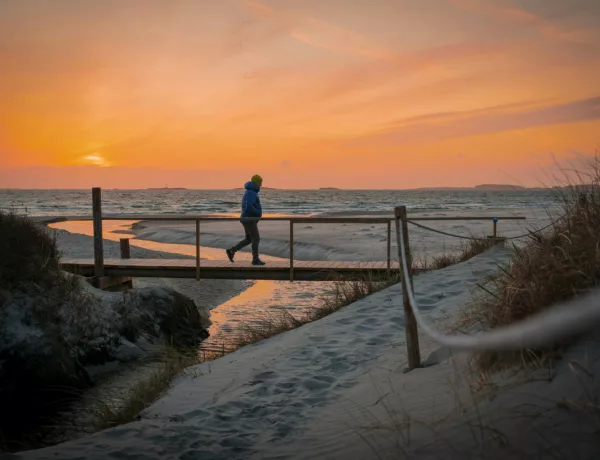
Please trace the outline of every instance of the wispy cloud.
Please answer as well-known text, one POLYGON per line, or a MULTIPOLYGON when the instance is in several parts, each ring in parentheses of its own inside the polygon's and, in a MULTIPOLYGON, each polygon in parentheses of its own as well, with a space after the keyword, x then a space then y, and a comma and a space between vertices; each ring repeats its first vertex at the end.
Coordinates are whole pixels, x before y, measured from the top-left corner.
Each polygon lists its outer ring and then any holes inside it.
POLYGON ((354 55, 365 57, 382 59, 394 57, 394 53, 390 50, 378 46, 373 43, 365 36, 354 31, 314 17, 302 15, 284 10, 277 10, 256 1, 245 0, 245 5, 261 18, 281 22, 289 26, 287 33, 290 37, 310 46, 338 53, 354 55))
POLYGON ((568 28, 541 16, 528 9, 518 5, 511 0, 505 0, 500 2, 492 0, 449 0, 453 5, 463 10, 516 23, 527 25, 538 31, 542 36, 559 41, 582 43, 588 43, 595 40, 595 34, 589 33, 592 31, 585 29, 578 29, 568 28))
POLYGON ((600 96, 562 104, 518 110, 508 110, 510 106, 492 107, 475 111, 434 114, 402 120, 397 123, 395 127, 385 129, 379 132, 350 141, 345 145, 354 147, 399 145, 434 141, 443 139, 518 130, 549 125, 561 124, 600 119, 600 96))

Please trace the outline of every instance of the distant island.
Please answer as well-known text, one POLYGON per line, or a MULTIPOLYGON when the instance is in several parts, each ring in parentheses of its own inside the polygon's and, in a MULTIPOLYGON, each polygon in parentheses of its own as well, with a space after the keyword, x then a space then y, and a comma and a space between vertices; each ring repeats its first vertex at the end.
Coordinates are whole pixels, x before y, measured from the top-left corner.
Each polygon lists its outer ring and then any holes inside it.
MULTIPOLYGON (((265 187, 261 187, 261 190, 279 190, 275 188, 265 187)), ((246 190, 242 187, 238 187, 240 188, 235 188, 232 190, 237 191, 246 190)))
POLYGON ((324 188, 320 188, 317 190, 324 191, 336 191, 341 190, 341 189, 333 187, 322 187, 324 188))
POLYGON ((411 189, 409 190, 424 191, 491 191, 517 191, 534 190, 531 188, 509 184, 482 184, 471 187, 425 187, 421 188, 411 189))
POLYGON ((515 185, 505 184, 481 184, 483 185, 478 185, 474 187, 475 189, 480 190, 492 190, 496 191, 511 190, 527 190, 527 188, 525 187, 515 185))
POLYGON ((187 190, 187 188, 177 187, 169 188, 171 187, 163 187, 159 188, 147 188, 147 190, 187 190))

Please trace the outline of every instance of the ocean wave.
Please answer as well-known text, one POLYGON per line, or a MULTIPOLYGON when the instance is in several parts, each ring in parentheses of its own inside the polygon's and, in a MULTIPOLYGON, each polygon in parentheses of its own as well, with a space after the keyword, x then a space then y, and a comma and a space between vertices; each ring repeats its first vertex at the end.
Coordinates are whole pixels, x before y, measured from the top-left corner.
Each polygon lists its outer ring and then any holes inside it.
MULTIPOLYGON (((312 260, 316 261, 323 260, 337 261, 354 260, 371 260, 367 257, 359 254, 347 252, 337 248, 325 245, 298 241, 294 243, 294 259, 299 260, 312 260)), ((135 233, 135 238, 157 242, 195 245, 196 240, 195 231, 190 231, 179 229, 145 228, 141 225, 137 226, 131 226, 135 233)), ((261 254, 282 258, 289 258, 289 240, 261 237, 260 246, 261 254)), ((202 245, 216 248, 227 249, 236 244, 240 239, 240 235, 202 233, 201 237, 202 245)))

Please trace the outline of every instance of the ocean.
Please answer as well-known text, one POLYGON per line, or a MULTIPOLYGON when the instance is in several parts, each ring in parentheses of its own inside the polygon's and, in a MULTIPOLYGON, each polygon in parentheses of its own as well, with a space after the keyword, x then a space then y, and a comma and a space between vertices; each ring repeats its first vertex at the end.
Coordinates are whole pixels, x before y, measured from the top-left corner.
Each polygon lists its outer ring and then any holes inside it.
MULTIPOLYGON (((319 191, 313 190, 262 190, 261 199, 266 214, 296 215, 351 214, 367 214, 390 213, 394 206, 405 204, 410 212, 445 211, 484 211, 499 208, 517 210, 550 208, 558 204, 559 200, 554 192, 536 190, 498 191, 463 190, 400 191, 336 190, 319 191)), ((160 214, 235 214, 239 212, 243 191, 239 190, 102 190, 104 215, 117 214, 137 215, 160 214)), ((91 190, 32 190, 6 189, 0 191, 0 210, 12 210, 34 216, 58 216, 65 215, 78 216, 91 215, 92 209, 91 190)))

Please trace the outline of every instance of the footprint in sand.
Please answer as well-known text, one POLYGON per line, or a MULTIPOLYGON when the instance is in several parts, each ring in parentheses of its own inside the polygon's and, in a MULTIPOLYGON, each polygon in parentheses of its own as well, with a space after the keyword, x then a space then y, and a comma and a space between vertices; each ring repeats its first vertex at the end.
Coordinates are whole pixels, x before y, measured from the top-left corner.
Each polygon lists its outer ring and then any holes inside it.
POLYGON ((352 366, 347 362, 343 360, 338 360, 333 362, 332 362, 329 368, 330 371, 336 374, 343 374, 347 372, 351 369, 352 366))
POLYGON ((307 389, 311 391, 317 391, 326 389, 330 387, 330 383, 321 381, 316 378, 312 378, 308 379, 303 382, 303 386, 307 389))
POLYGON ((345 325, 349 324, 353 322, 353 319, 351 318, 342 318, 337 320, 336 319, 336 323, 341 325, 345 325))
POLYGON ((296 386, 297 382, 292 381, 288 381, 286 382, 281 382, 277 384, 276 385, 277 388, 285 389, 285 390, 294 388, 296 386))
POLYGON ((399 326, 404 326, 404 319, 405 318, 396 316, 391 318, 390 319, 389 321, 399 326))
POLYGON ((318 380, 326 383, 329 384, 333 383, 335 380, 335 378, 331 376, 325 375, 318 375, 313 378, 316 380, 318 380))

